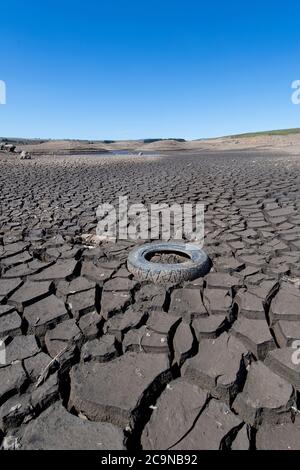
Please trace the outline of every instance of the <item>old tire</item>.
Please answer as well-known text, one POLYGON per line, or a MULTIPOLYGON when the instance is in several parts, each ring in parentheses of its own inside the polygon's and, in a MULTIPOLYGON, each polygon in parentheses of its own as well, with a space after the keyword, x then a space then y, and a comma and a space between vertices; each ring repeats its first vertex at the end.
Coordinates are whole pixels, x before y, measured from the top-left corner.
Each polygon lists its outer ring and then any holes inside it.
POLYGON ((185 281, 192 280, 205 275, 209 271, 211 264, 209 259, 205 252, 196 245, 190 243, 174 242, 160 242, 158 243, 151 243, 136 247, 130 253, 128 257, 127 264, 128 269, 139 281, 149 281, 158 284, 177 284, 185 281), (172 264, 156 263, 146 260, 153 253, 175 253, 187 257, 187 261, 182 263, 172 264))

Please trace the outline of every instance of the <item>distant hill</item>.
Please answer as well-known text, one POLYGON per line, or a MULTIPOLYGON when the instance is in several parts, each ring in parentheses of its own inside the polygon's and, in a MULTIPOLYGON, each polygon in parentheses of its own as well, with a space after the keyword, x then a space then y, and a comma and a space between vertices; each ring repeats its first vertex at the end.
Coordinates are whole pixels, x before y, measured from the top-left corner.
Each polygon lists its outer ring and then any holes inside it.
MULTIPOLYGON (((276 130, 264 131, 247 133, 232 135, 231 135, 227 137, 234 138, 253 137, 262 136, 283 135, 295 134, 299 134, 300 132, 300 128, 292 128, 288 129, 284 129, 276 130)), ((228 136, 223 136, 226 137, 228 136)))

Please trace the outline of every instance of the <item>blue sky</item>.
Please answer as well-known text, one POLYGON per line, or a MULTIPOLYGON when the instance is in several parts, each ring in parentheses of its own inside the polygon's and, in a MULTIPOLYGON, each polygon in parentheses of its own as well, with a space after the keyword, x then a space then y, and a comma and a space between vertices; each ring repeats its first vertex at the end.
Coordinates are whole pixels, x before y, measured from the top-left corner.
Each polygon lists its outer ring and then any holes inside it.
POLYGON ((5 80, 7 87, 7 104, 0 107, 0 136, 7 136, 98 139, 128 139, 152 137, 181 137, 192 139, 250 131, 295 127, 300 127, 300 107, 291 103, 291 82, 300 78, 300 4, 296 2, 254 1, 249 2, 233 1, 160 0, 58 1, 10 0, 1 4, 0 49, 0 80, 5 80))

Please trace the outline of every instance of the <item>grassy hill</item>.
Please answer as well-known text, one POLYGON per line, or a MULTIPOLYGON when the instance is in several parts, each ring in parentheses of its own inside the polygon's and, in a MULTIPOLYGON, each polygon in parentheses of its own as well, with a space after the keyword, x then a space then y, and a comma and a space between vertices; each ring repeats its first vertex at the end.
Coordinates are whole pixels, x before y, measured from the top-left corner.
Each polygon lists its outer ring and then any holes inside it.
POLYGON ((300 133, 300 128, 293 128, 289 129, 285 129, 266 131, 257 132, 238 134, 229 136, 229 137, 234 138, 253 137, 262 136, 283 135, 296 134, 300 133))

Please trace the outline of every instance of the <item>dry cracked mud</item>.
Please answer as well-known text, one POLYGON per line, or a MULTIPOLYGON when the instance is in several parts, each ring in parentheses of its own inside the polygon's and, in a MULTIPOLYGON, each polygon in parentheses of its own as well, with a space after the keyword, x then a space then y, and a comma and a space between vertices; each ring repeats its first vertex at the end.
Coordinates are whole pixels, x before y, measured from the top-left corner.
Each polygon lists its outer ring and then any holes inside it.
POLYGON ((300 365, 291 358, 299 358, 293 345, 300 337, 300 158, 296 155, 254 151, 203 152, 174 153, 158 157, 100 156, 36 156, 31 160, 19 160, 17 156, 0 153, 0 340, 0 440, 2 449, 242 449, 299 449, 300 365), (130 203, 203 203, 205 207, 205 249, 212 261, 212 268, 205 277, 175 286, 160 286, 136 281, 126 269, 127 254, 137 242, 120 240, 92 245, 90 241, 97 225, 96 210, 100 203, 117 203, 117 197, 127 195, 130 203))

